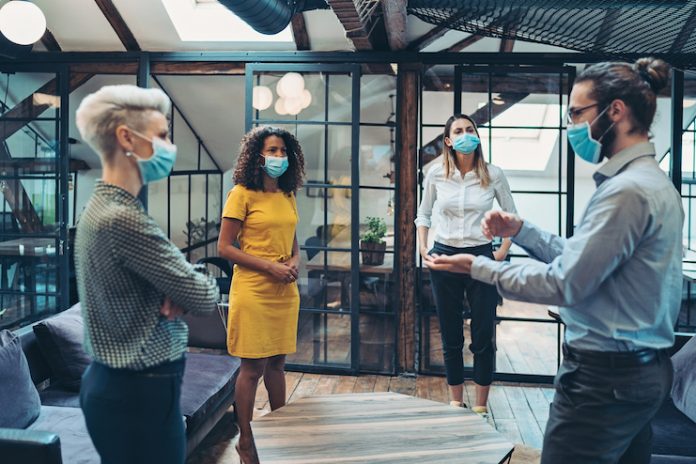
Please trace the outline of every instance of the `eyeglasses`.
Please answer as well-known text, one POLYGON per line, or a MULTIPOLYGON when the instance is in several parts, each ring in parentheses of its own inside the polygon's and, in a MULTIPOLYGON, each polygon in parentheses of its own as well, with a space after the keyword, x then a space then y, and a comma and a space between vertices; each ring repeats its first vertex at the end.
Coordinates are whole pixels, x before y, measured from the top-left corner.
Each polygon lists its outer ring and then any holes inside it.
POLYGON ((573 124, 574 120, 581 116, 582 113, 588 109, 599 105, 599 102, 595 103, 578 108, 569 108, 567 112, 567 121, 569 124, 573 124))

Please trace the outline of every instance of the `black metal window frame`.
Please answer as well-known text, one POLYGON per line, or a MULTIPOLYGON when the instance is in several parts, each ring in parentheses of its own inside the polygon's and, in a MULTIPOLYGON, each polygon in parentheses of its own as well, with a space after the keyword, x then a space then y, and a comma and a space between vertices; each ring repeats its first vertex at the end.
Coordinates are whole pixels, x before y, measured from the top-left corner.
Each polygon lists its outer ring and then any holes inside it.
MULTIPOLYGON (((513 190, 512 194, 539 195, 554 195, 558 197, 558 209, 557 234, 563 234, 563 200, 565 196, 565 226, 566 236, 570 236, 573 230, 574 208, 574 169, 575 161, 571 147, 566 143, 566 183, 564 191, 562 173, 564 156, 562 143, 565 126, 562 111, 564 97, 568 97, 575 77, 575 68, 568 66, 462 65, 453 65, 454 84, 452 91, 454 95, 453 104, 453 114, 462 113, 462 93, 466 93, 467 89, 463 87, 462 76, 466 73, 473 73, 487 76, 487 101, 489 108, 493 101, 494 78, 496 73, 558 75, 559 81, 558 85, 559 123, 555 126, 517 126, 493 125, 491 111, 488 111, 487 121, 478 128, 488 130, 488 149, 486 154, 488 162, 493 162, 492 134, 495 129, 548 129, 557 130, 559 134, 558 153, 557 190, 513 190)), ((436 313, 425 306, 423 293, 424 284, 422 266, 419 265, 417 274, 418 284, 417 306, 418 310, 417 321, 418 326, 417 345, 418 372, 430 375, 443 375, 444 368, 433 367, 430 362, 430 320, 436 313)), ((549 324, 556 324, 557 334, 556 352, 557 368, 560 364, 563 326, 555 319, 502 316, 496 314, 496 321, 549 324)), ((538 383, 549 383, 553 381, 553 376, 544 374, 500 372, 495 368, 493 380, 538 383)), ((419 181, 419 193, 422 194, 423 168, 423 159, 420 155, 418 159, 419 181)), ((420 127, 420 141, 424 143, 423 128, 430 127, 442 128, 443 124, 432 124, 422 123, 420 127)), ((467 378, 473 378, 473 369, 466 366, 464 371, 467 378)), ((527 254, 511 254, 510 258, 527 258, 527 254)), ((423 104, 419 118, 423 120, 423 104)), ((421 95, 424 90, 421 85, 421 95)))
MULTIPOLYGON (((562 66, 574 63, 592 63, 614 59, 625 61, 640 58, 645 54, 628 53, 614 56, 604 53, 525 53, 503 54, 492 52, 479 53, 467 52, 450 53, 446 52, 326 52, 300 51, 296 52, 41 52, 31 54, 19 60, 0 59, 0 69, 15 71, 29 70, 42 72, 59 70, 62 105, 60 113, 61 121, 69 121, 68 99, 70 64, 125 63, 138 62, 138 85, 147 85, 151 62, 196 62, 243 63, 248 65, 271 63, 284 69, 293 64, 344 64, 361 65, 375 63, 392 63, 411 67, 443 64, 464 65, 562 66)), ((684 89, 684 73, 681 69, 689 67, 696 59, 696 53, 661 53, 653 55, 675 65, 672 81, 672 121, 681 121, 684 89)), ((681 126, 677 132, 673 125, 671 143, 674 155, 671 160, 670 176, 677 187, 681 187, 681 170, 673 168, 681 165, 681 126)), ((68 124, 61 124, 61 153, 67 153, 67 136, 68 124)), ((67 212, 67 175, 61 182, 61 204, 67 212)), ((67 262, 60 272, 61 288, 67 288, 67 262)), ((67 308, 67 295, 61 295, 59 310, 67 308)), ((67 233, 62 233, 60 243, 67 243, 67 233)), ((68 159, 60 160, 67 170, 68 159)), ((574 171, 566 173, 570 179, 574 175, 574 171)), ((568 151, 568 157, 572 158, 572 151, 568 151)))
MULTIPOLYGON (((326 128, 330 125, 351 125, 351 160, 358 160, 360 139, 359 114, 360 108, 359 104, 361 71, 359 66, 355 64, 277 64, 251 63, 246 66, 245 104, 245 132, 260 124, 309 125, 322 125, 326 128), (324 73, 329 74, 347 74, 351 76, 351 85, 352 91, 350 123, 327 120, 329 108, 325 100, 325 121, 309 121, 298 119, 261 119, 251 105, 255 74, 273 72, 324 73)), ((350 275, 351 287, 350 310, 351 325, 350 330, 350 367, 341 364, 325 363, 318 365, 309 365, 288 363, 286 368, 308 372, 357 374, 360 370, 359 295, 359 268, 356 264, 359 258, 359 223, 351 221, 351 249, 323 247, 325 252, 350 252, 352 266, 350 275)), ((359 217, 359 183, 360 175, 358 162, 351 162, 351 218, 359 217)), ((335 315, 335 311, 322 308, 300 308, 300 313, 311 313, 323 315, 335 315)), ((346 186, 339 186, 326 183, 314 183, 307 186, 324 189, 324 204, 327 204, 327 188, 346 188, 346 186)), ((327 267, 327 253, 324 253, 324 267, 327 267)), ((327 207, 324 207, 324 223, 326 223, 327 207)), ((325 92, 326 100, 329 92, 325 92)), ((301 250, 308 249, 304 245, 301 250)), ((316 246, 310 249, 317 250, 316 246)), ((326 156, 326 145, 324 155, 326 156)))
POLYGON ((2 296, 19 294, 32 297, 56 298, 56 311, 37 312, 36 308, 28 315, 20 319, 11 321, 8 327, 15 327, 28 324, 60 310, 67 308, 69 303, 68 240, 69 201, 68 197, 69 167, 69 147, 68 143, 69 115, 69 87, 70 73, 68 65, 63 63, 14 63, 0 60, 0 73, 37 73, 54 75, 57 82, 56 90, 60 100, 60 106, 54 117, 22 118, 0 118, 0 124, 4 121, 20 121, 25 122, 47 121, 56 123, 55 134, 57 143, 54 171, 47 175, 42 176, 29 174, 25 175, 1 175, 0 180, 55 180, 55 232, 25 233, 3 233, 3 238, 42 238, 55 239, 56 285, 56 292, 37 292, 1 290, 2 296))

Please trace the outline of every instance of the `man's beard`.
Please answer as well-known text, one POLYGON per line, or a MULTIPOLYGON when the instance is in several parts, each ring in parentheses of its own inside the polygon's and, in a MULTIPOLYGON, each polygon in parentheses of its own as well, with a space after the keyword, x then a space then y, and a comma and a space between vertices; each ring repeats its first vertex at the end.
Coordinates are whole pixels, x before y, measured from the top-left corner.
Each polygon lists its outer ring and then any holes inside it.
POLYGON ((599 117, 599 119, 594 124, 592 137, 601 143, 600 160, 610 156, 612 153, 613 146, 616 136, 615 131, 615 127, 612 127, 612 122, 606 113, 599 117))

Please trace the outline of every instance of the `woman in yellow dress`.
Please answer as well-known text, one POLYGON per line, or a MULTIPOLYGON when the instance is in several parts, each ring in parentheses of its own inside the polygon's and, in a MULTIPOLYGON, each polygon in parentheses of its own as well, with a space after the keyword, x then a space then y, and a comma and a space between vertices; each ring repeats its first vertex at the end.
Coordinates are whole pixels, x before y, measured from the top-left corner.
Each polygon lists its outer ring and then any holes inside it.
POLYGON ((257 464, 258 459, 250 425, 258 382, 263 375, 272 411, 283 406, 286 399, 284 369, 286 355, 295 352, 299 309, 299 294, 296 281, 298 277, 299 249, 296 233, 298 218, 295 195, 304 175, 304 160, 301 148, 295 137, 285 130, 271 127, 258 127, 244 136, 234 175, 235 186, 229 193, 224 207, 222 223, 218 244, 219 255, 235 263, 230 293, 227 345, 230 354, 241 358, 241 368, 236 383, 236 409, 240 434, 237 450, 244 464, 257 464), (234 246, 235 240, 239 242, 239 249, 234 246))

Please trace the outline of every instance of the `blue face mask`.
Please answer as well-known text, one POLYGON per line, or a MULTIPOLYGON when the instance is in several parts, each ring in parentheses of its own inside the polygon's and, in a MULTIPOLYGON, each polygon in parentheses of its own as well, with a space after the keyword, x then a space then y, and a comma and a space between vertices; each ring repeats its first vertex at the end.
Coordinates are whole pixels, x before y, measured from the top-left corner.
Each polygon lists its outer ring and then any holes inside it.
POLYGON ((278 178, 284 174, 287 170, 289 165, 288 157, 282 157, 264 156, 265 162, 263 168, 268 175, 272 178, 278 178))
POLYGON ((608 110, 607 106, 591 123, 586 121, 578 124, 572 124, 567 127, 567 134, 568 140, 576 154, 584 160, 594 164, 600 163, 601 158, 601 140, 607 132, 613 128, 614 123, 606 130, 598 140, 593 139, 591 133, 591 125, 608 110))
POLYGON ((465 154, 469 154, 473 153, 480 143, 479 137, 474 134, 469 133, 465 133, 457 137, 453 141, 453 149, 458 152, 465 154))
POLYGON ((175 144, 170 144, 159 138, 149 138, 131 129, 131 131, 140 137, 151 142, 153 149, 153 154, 149 159, 144 159, 131 152, 127 153, 128 156, 134 156, 137 160, 138 167, 140 172, 143 185, 168 177, 174 166, 176 160, 177 148, 175 144))

